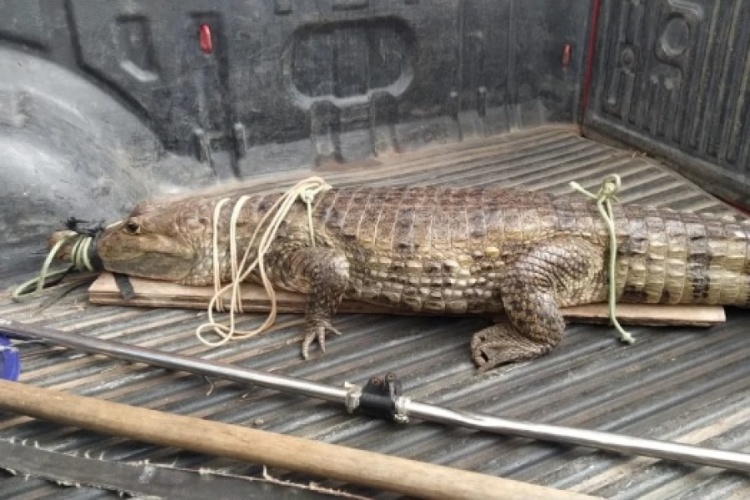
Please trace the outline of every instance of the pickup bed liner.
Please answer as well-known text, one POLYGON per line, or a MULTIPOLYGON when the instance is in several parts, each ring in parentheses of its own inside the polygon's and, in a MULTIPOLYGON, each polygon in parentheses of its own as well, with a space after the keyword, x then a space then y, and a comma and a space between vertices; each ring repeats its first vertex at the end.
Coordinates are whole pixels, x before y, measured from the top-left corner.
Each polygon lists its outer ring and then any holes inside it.
MULTIPOLYGON (((85 290, 78 290, 40 312, 38 301, 19 304, 0 297, 0 317, 195 356, 199 356, 339 385, 346 381, 359 382, 393 369, 403 380, 408 396, 421 401, 515 418, 750 452, 750 343, 745 339, 750 311, 727 310, 728 323, 708 329, 632 327, 637 342, 628 348, 617 341, 614 332, 606 327, 571 325, 562 344, 547 357, 477 375, 468 351, 471 334, 486 322, 480 319, 338 316, 334 323, 345 335, 330 339, 327 355, 304 362, 299 355, 300 329, 292 326, 212 350, 201 344, 192 333, 204 314, 191 310, 156 310, 88 305, 85 290)), ((187 415, 192 415, 463 468, 606 497, 625 498, 691 496, 714 498, 750 495, 748 475, 517 438, 490 435, 418 422, 405 427, 346 414, 343 408, 327 403, 215 380, 213 389, 203 378, 35 344, 22 345, 22 382, 187 415)), ((338 171, 317 171, 333 183, 476 185, 494 183, 567 193, 572 179, 594 190, 605 175, 619 173, 623 181, 622 201, 701 211, 725 212, 731 209, 690 182, 638 152, 611 147, 580 137, 574 126, 546 126, 483 139, 436 147, 338 171)), ((260 466, 157 447, 3 414, 0 419, 0 440, 24 441, 50 451, 125 463, 148 459, 150 463, 215 469, 232 473, 260 475, 260 466)), ((4 495, 37 498, 61 493, 54 483, 3 474, 0 485, 4 495)), ((114 497, 117 493, 84 487, 64 490, 67 498, 114 497)), ((368 495, 376 492, 323 480, 321 484, 368 495)), ((321 480, 273 470, 274 476, 297 481, 321 480)), ((260 315, 243 316, 243 326, 259 323, 260 315)), ((297 317, 279 317, 279 326, 297 317)))

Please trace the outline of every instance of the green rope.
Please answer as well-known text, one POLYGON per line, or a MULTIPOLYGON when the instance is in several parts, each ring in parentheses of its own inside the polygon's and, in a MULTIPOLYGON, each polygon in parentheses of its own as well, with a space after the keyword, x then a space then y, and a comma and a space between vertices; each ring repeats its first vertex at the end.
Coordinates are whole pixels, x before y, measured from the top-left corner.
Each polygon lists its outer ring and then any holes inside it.
POLYGON ((570 183, 571 188, 596 201, 597 208, 608 229, 609 237, 609 256, 608 271, 609 277, 608 306, 610 321, 619 333, 621 341, 630 344, 634 343, 635 339, 621 326, 616 317, 616 268, 617 246, 614 218, 611 200, 617 201, 616 195, 621 186, 621 178, 616 174, 605 178, 599 191, 595 194, 588 191, 574 181, 570 183))
POLYGON ((88 256, 89 248, 93 241, 92 237, 73 232, 63 237, 52 247, 45 260, 38 276, 18 286, 11 295, 12 300, 18 302, 41 295, 45 288, 56 285, 67 275, 73 271, 95 271, 88 256), (50 267, 54 259, 65 244, 75 240, 71 248, 70 258, 72 265, 64 269, 50 271, 50 267))

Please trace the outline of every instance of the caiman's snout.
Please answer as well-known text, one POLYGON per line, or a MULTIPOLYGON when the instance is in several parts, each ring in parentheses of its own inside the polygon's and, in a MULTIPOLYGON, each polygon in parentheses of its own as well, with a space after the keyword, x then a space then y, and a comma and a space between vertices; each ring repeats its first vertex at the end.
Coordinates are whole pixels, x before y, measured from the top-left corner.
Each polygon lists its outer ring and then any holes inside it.
POLYGON ((154 230, 138 218, 130 218, 118 224, 110 226, 101 233, 97 239, 97 252, 105 270, 149 279, 179 282, 190 274, 195 264, 196 255, 193 249, 178 237, 154 230))

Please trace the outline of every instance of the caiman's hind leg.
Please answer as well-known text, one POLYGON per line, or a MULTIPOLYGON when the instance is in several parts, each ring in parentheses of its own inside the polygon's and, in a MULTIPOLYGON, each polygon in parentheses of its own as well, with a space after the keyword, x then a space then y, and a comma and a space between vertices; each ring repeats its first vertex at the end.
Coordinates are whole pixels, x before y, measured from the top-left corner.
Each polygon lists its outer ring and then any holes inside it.
POLYGON ((604 250, 581 238, 554 240, 540 244, 518 258, 510 267, 500 285, 501 300, 511 324, 496 324, 476 333, 471 341, 472 358, 482 372, 506 363, 533 359, 548 353, 562 340, 565 326, 559 306, 585 303, 600 299, 606 279, 603 262, 604 250))
POLYGON ((279 283, 286 288, 307 294, 308 301, 306 315, 305 337, 302 343, 302 357, 309 359, 309 348, 316 339, 325 353, 325 339, 328 332, 340 335, 339 331, 332 326, 331 321, 343 297, 349 282, 349 263, 343 252, 331 248, 315 247, 304 247, 279 251, 268 258, 275 263, 268 269, 275 269, 273 280, 279 283))

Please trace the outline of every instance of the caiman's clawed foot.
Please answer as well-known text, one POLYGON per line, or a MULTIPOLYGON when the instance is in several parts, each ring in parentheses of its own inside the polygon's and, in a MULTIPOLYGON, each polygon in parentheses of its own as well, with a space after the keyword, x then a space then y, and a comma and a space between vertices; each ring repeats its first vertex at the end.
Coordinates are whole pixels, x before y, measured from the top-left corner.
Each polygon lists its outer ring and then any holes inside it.
POLYGON ((325 339, 328 331, 340 336, 342 334, 331 325, 331 319, 341 301, 349 283, 349 263, 343 251, 324 247, 311 247, 295 248, 291 247, 280 250, 269 255, 267 262, 274 264, 269 268, 280 271, 276 277, 286 288, 303 292, 308 294, 305 335, 302 345, 302 355, 304 359, 309 359, 309 348, 316 339, 323 353, 325 350, 325 339))
POLYGON ((534 359, 549 352, 553 346, 546 343, 538 343, 525 336, 521 335, 512 325, 503 323, 491 326, 479 331, 473 336, 471 344, 471 353, 472 359, 477 366, 480 373, 488 371, 503 364, 534 359))
POLYGON ((309 359, 309 348, 316 339, 322 352, 325 353, 325 341, 327 332, 331 332, 337 335, 341 335, 341 332, 334 328, 329 321, 325 320, 326 321, 316 321, 311 323, 306 327, 306 331, 304 339, 302 343, 302 355, 305 360, 309 359))
POLYGON ((574 304, 576 299, 588 292, 592 284, 602 282, 601 275, 603 267, 603 254, 599 248, 585 240, 571 238, 559 241, 547 241, 530 249, 509 266, 500 285, 500 292, 504 310, 511 324, 497 324, 476 333, 471 343, 472 357, 482 373, 502 364, 533 359, 548 353, 561 342, 565 328, 565 322, 559 307, 560 301, 574 304))

